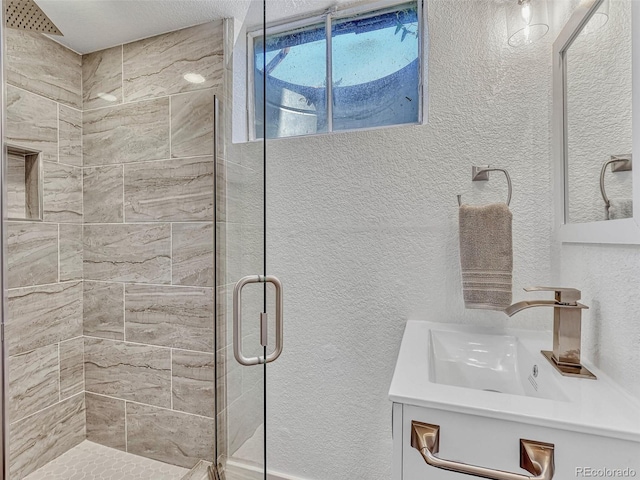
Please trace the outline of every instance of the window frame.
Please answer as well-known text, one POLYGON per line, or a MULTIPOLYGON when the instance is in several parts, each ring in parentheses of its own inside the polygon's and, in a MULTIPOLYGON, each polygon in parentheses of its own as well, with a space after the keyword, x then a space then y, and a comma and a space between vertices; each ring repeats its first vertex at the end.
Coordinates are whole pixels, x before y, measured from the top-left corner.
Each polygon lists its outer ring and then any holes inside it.
MULTIPOLYGON (((375 17, 380 10, 388 9, 411 2, 413 0, 376 0, 349 6, 344 8, 334 7, 300 17, 295 17, 266 25, 266 36, 278 34, 323 23, 327 34, 326 39, 326 80, 332 79, 332 37, 328 32, 332 31, 333 21, 357 15, 361 18, 375 17)), ((310 134, 271 138, 267 140, 286 138, 292 138, 350 132, 354 132, 423 124, 426 120, 426 86, 427 82, 426 73, 427 58, 425 9, 424 0, 415 0, 417 5, 418 29, 418 92, 419 96, 418 111, 418 120, 414 122, 388 125, 337 130, 333 130, 333 82, 327 81, 327 131, 310 134)), ((255 39, 263 35, 263 28, 247 31, 247 87, 247 128, 249 141, 259 141, 264 139, 256 136, 255 119, 255 56, 254 47, 255 39)))

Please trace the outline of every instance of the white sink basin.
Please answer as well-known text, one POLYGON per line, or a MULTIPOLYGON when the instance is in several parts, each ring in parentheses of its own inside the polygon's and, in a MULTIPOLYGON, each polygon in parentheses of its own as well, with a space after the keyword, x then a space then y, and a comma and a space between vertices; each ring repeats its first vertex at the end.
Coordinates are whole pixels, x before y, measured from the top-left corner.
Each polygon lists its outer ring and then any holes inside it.
POLYGON ((537 352, 530 352, 519 340, 517 336, 509 335, 486 334, 430 329, 429 334, 429 378, 431 382, 493 392, 552 399, 563 401, 568 400, 557 379, 544 369, 542 374, 539 364, 547 361, 537 352))
POLYGON ((388 398, 396 403, 502 419, 640 442, 640 406, 638 401, 630 396, 606 375, 583 358, 584 365, 597 376, 597 380, 561 376, 539 351, 552 348, 552 333, 509 329, 493 330, 475 326, 436 323, 421 321, 408 321, 398 356, 388 398))

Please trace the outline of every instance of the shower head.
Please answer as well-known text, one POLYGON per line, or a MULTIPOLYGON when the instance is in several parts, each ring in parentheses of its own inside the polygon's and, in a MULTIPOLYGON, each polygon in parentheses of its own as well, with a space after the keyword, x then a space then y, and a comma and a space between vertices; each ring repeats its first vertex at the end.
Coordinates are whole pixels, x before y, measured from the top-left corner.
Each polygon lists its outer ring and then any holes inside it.
POLYGON ((5 0, 5 6, 6 26, 11 28, 62 36, 61 32, 55 25, 33 0, 5 0))

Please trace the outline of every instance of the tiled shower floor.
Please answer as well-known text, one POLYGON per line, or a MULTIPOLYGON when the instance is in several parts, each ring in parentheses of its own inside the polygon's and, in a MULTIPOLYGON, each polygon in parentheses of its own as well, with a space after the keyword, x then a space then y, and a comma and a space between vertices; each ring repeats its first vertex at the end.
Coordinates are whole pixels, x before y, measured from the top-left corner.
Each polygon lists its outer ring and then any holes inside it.
POLYGON ((100 445, 87 441, 78 445, 41 468, 27 476, 23 480, 180 480, 189 470, 100 445))

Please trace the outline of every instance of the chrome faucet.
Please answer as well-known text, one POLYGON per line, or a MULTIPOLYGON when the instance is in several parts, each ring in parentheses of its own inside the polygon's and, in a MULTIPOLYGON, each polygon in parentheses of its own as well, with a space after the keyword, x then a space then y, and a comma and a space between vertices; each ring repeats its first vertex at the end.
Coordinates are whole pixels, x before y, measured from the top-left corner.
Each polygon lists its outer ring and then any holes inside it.
POLYGON ((526 292, 549 291, 555 292, 555 300, 545 300, 523 301, 515 303, 503 310, 510 317, 527 308, 545 306, 554 308, 553 351, 545 351, 541 352, 562 375, 596 379, 595 375, 583 366, 580 361, 581 345, 581 310, 589 308, 577 301, 581 298, 581 291, 572 288, 536 287, 523 288, 526 292))

